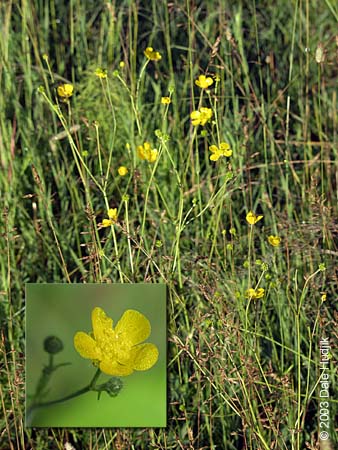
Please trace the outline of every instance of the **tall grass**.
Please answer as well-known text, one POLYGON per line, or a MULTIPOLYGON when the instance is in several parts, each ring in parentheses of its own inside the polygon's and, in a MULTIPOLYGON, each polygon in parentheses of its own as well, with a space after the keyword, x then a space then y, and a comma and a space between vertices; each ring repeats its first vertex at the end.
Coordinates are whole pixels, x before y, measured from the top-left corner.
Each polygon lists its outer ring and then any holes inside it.
POLYGON ((337 120, 334 61, 336 54, 335 26, 338 14, 332 1, 255 2, 200 1, 188 2, 82 1, 6 0, 1 3, 0 113, 1 279, 1 401, 2 409, 0 449, 62 449, 69 442, 77 449, 171 449, 328 449, 334 445, 334 418, 337 413, 333 362, 331 368, 330 441, 319 443, 319 338, 330 337, 332 362, 338 358, 333 345, 337 323, 336 295, 337 221, 337 120), (24 286, 26 282, 109 283, 145 282, 168 284, 169 349, 168 360, 168 429, 127 430, 24 429, 24 286), (203 127, 192 127, 189 113, 202 106, 213 109, 213 119, 203 127), (233 150, 232 157, 211 161, 209 147, 225 140, 233 150), (139 159, 136 148, 149 141, 159 154, 154 164, 139 159), (68 104, 59 101, 55 87, 65 82, 74 84, 74 94, 68 104), (201 73, 219 76, 207 92, 198 88, 194 82, 201 73), (117 208, 119 222, 108 229, 99 227, 109 208, 117 208), (147 63, 143 52, 148 45, 161 52, 162 60, 147 63), (245 297, 248 288, 265 288, 264 297, 255 300, 245 297), (250 209, 265 217, 251 227, 244 218, 250 209), (283 238, 279 247, 272 247, 266 239, 271 234, 283 238), (108 79, 99 79, 93 72, 99 67, 108 69, 108 79), (129 175, 120 178, 116 169, 126 165, 129 175), (161 96, 171 96, 171 105, 161 105, 161 96))

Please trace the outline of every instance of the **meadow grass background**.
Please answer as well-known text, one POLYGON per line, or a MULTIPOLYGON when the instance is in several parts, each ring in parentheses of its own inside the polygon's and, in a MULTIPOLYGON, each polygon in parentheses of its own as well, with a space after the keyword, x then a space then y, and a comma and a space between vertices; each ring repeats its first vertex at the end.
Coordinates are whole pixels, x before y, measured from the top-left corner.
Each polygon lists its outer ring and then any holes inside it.
POLYGON ((0 76, 1 320, 1 449, 63 449, 68 442, 78 449, 330 449, 336 441, 334 419, 337 414, 336 386, 337 292, 337 115, 336 104, 337 10, 333 1, 184 1, 180 2, 3 0, 1 4, 0 76), (168 287, 168 428, 162 429, 24 429, 25 282, 44 283, 165 283, 168 287), (329 441, 319 443, 319 338, 331 339, 329 441), (213 109, 213 119, 203 127, 192 127, 189 115, 199 104, 213 109), (212 163, 208 148, 220 140, 230 143, 234 155, 212 163), (148 141, 160 151, 154 165, 138 158, 135 147, 148 141), (218 75, 219 81, 203 92, 193 83, 203 73, 218 75), (74 84, 74 94, 66 104, 56 97, 57 85, 66 82, 74 84), (118 208, 118 222, 111 228, 99 227, 109 208, 118 208), (147 63, 143 51, 150 45, 162 54, 161 61, 147 63), (266 289, 263 298, 248 301, 244 291, 257 286, 266 289), (249 209, 265 217, 251 228, 244 220, 249 209), (270 234, 282 237, 281 245, 273 248, 266 239, 270 234), (108 78, 102 80, 93 74, 98 67, 108 69, 108 78), (120 178, 116 169, 122 165, 129 169, 128 175, 120 178), (161 105, 161 96, 172 96, 170 106, 161 105))

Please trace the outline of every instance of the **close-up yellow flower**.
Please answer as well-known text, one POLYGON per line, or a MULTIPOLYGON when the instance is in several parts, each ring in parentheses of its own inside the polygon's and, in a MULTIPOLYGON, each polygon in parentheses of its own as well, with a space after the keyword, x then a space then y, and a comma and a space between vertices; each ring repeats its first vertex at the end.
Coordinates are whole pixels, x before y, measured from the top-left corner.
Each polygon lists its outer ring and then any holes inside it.
POLYGON ((204 75, 200 75, 196 81, 195 79, 195 84, 202 89, 206 89, 212 85, 214 81, 213 80, 211 77, 207 77, 204 75))
POLYGON ((258 299, 263 297, 265 292, 265 290, 264 288, 260 288, 256 289, 250 288, 245 293, 245 297, 247 298, 254 299, 258 299))
POLYGON ((171 102, 171 101, 170 97, 162 97, 161 99, 161 103, 164 104, 170 104, 171 102))
POLYGON ((102 79, 108 78, 107 77, 107 70, 101 68, 97 68, 94 73, 96 76, 102 79))
POLYGON ((118 174, 123 177, 123 176, 127 175, 128 171, 127 167, 123 166, 120 166, 118 169, 118 174))
POLYGON ((232 150, 230 149, 230 145, 224 142, 221 142, 219 148, 215 145, 211 145, 209 148, 209 149, 212 153, 210 156, 210 160, 215 161, 216 161, 221 157, 230 157, 232 154, 232 150))
POLYGON ((210 108, 202 107, 198 110, 194 111, 190 114, 191 122, 192 120, 192 125, 195 126, 201 125, 203 126, 211 119, 212 115, 212 111, 210 108))
POLYGON ((66 83, 59 85, 57 88, 57 94, 63 99, 69 99, 73 94, 74 87, 73 85, 68 83, 66 83))
POLYGON ((281 242, 281 238, 278 236, 271 235, 269 236, 268 237, 268 241, 272 246, 277 247, 279 246, 281 242))
POLYGON ((137 147, 137 151, 138 155, 141 159, 146 160, 151 163, 153 163, 157 160, 158 153, 157 149, 152 148, 150 143, 149 142, 145 142, 144 144, 137 147))
POLYGON ((264 215, 257 215, 253 212, 251 211, 250 210, 246 216, 246 220, 250 225, 254 225, 255 224, 264 217, 262 216, 264 215))
POLYGON ((113 321, 100 307, 95 307, 91 315, 93 332, 89 334, 81 331, 76 333, 74 337, 74 346, 77 352, 84 358, 91 359, 94 365, 98 367, 104 373, 113 376, 126 376, 132 374, 134 370, 143 371, 150 369, 157 362, 159 353, 157 348, 154 344, 148 343, 141 343, 150 337, 151 327, 149 320, 142 314, 135 310, 126 310, 114 328, 113 321))
POLYGON ((162 60, 161 59, 162 57, 160 53, 156 51, 154 51, 152 47, 147 47, 145 51, 144 50, 144 54, 149 60, 154 61, 162 60))

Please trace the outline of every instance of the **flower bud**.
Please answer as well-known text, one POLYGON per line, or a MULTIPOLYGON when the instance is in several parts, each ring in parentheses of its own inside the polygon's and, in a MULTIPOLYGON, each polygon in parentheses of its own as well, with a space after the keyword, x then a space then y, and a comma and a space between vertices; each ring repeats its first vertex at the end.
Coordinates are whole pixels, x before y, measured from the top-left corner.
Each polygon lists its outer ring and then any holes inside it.
POLYGON ((58 337, 54 336, 50 336, 44 339, 44 349, 47 353, 54 354, 55 354, 63 350, 63 344, 61 340, 58 337))
POLYGON ((116 397, 119 393, 123 386, 123 383, 121 379, 116 377, 111 377, 107 382, 95 387, 95 389, 94 390, 98 392, 98 398, 99 398, 102 392, 106 392, 110 397, 116 397))

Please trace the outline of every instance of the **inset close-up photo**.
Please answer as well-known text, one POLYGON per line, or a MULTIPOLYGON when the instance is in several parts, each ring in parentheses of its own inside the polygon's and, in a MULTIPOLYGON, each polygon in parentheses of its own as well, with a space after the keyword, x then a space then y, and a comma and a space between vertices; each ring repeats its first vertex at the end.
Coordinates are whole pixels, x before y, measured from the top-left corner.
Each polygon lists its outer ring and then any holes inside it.
POLYGON ((112 284, 108 285, 90 284, 67 285, 57 284, 26 284, 26 427, 165 427, 167 418, 166 383, 166 286, 162 284, 112 284))

